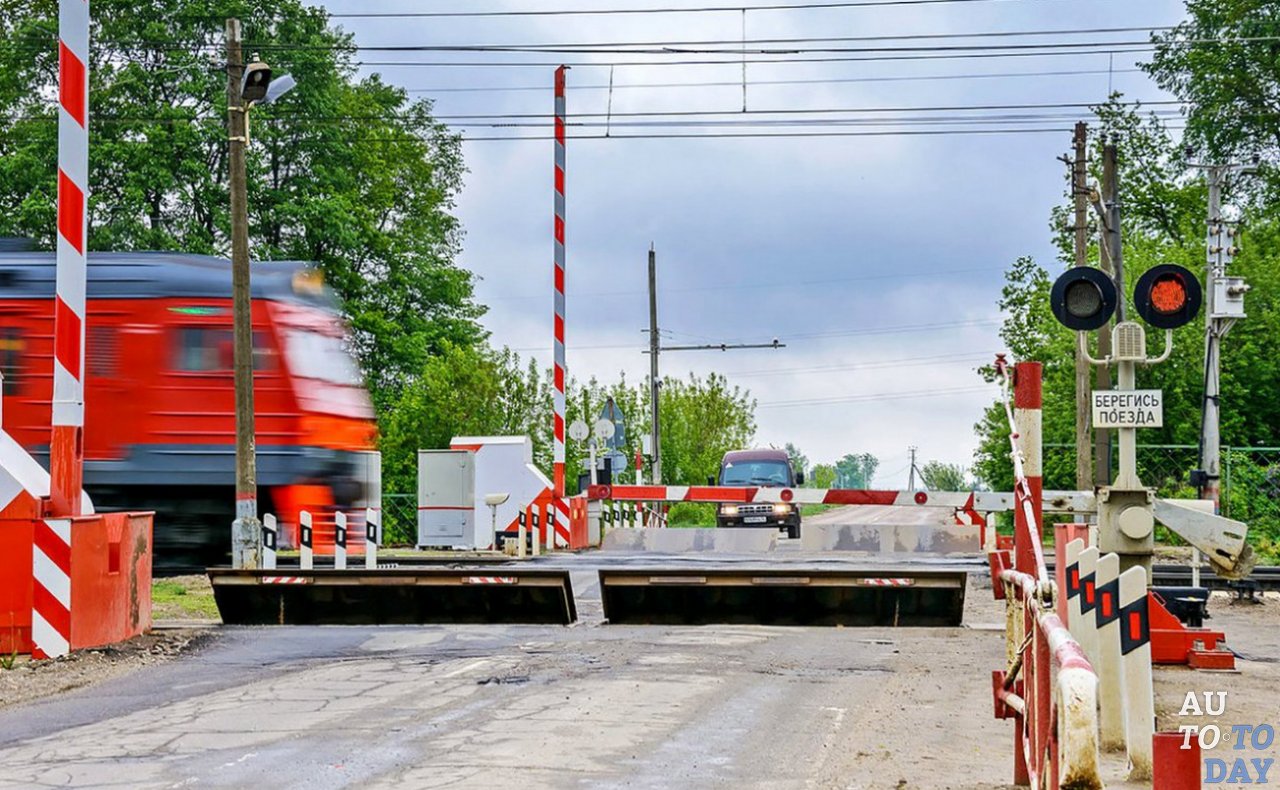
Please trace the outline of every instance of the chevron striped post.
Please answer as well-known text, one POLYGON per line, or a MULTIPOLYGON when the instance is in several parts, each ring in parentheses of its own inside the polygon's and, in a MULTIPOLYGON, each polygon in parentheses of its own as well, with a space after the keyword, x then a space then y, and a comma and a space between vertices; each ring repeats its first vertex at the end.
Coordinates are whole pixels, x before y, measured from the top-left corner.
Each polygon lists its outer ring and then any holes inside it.
POLYGON ((71 624, 71 519, 45 519, 34 522, 33 545, 32 657, 40 659, 65 656, 70 650, 71 624))
POLYGON ((50 658, 68 654, 71 640, 71 518, 81 514, 84 399, 83 395, 88 177, 88 94, 89 10, 87 0, 59 0, 59 119, 57 211, 57 259, 54 316, 54 345, 52 423, 50 450, 51 508, 53 515, 64 517, 40 520, 34 524, 32 629, 33 657, 50 658))
POLYGON ((553 382, 554 390, 553 429, 554 433, 553 482, 553 511, 558 508, 565 494, 565 422, 566 400, 565 315, 565 184, 566 160, 565 133, 566 104, 565 97, 565 65, 555 70, 554 125, 554 314, 554 332, 553 347, 554 365, 553 382))
POLYGON ((84 398, 83 391, 88 180, 88 97, 89 9, 87 0, 59 0, 59 86, 57 224, 57 252, 54 344, 52 428, 50 454, 52 512, 59 516, 78 516, 81 512, 84 398))

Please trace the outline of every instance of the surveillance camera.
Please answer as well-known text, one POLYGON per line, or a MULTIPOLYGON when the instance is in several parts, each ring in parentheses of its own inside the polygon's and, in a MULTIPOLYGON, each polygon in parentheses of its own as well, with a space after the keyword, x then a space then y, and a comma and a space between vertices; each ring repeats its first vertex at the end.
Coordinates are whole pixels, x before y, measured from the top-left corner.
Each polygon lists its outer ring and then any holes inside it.
POLYGON ((1255 152, 1251 158, 1252 163, 1255 167, 1260 165, 1261 159, 1261 155, 1255 152))
POLYGON ((257 61, 246 65, 241 84, 241 101, 250 104, 265 99, 271 82, 272 74, 270 67, 263 62, 257 61))

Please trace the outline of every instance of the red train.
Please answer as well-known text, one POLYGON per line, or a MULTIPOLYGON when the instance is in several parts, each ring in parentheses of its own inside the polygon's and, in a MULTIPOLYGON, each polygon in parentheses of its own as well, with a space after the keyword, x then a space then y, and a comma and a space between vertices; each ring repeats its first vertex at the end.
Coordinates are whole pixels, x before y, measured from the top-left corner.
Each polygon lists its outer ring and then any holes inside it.
MULTIPOLYGON (((155 509, 156 564, 185 566, 222 562, 230 555, 230 523, 234 515, 234 439, 231 275, 229 262, 215 257, 158 252, 89 254, 86 350, 85 486, 98 509, 155 509)), ((298 509, 321 513, 367 506, 379 497, 379 468, 373 412, 357 368, 346 348, 346 333, 333 298, 315 270, 300 262, 263 262, 252 268, 257 466, 261 512, 274 512, 284 524, 295 525, 298 509)), ((53 328, 54 254, 4 251, 0 256, 0 370, 3 374, 3 428, 43 462, 47 459, 51 415, 53 328)))

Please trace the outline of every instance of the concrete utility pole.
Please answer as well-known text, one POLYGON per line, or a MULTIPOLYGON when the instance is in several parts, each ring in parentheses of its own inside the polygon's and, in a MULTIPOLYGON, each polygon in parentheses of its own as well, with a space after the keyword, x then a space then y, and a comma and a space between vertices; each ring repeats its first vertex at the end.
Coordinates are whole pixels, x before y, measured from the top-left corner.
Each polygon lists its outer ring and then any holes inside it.
POLYGON ((909 473, 909 482, 907 490, 914 491, 916 487, 915 479, 916 471, 916 462, 917 446, 910 446, 909 449, 910 464, 909 473))
POLYGON ((652 485, 661 485, 660 422, 659 398, 660 394, 659 364, 660 342, 657 317, 656 252, 652 245, 648 257, 649 311, 650 324, 649 335, 651 416, 652 485))
POLYGON ((1205 283, 1206 342, 1200 468, 1195 476, 1198 480, 1202 499, 1213 500, 1215 514, 1221 510, 1220 363, 1222 341, 1237 320, 1244 317, 1243 296, 1248 289, 1241 278, 1227 278, 1227 269, 1237 251, 1235 245, 1236 230, 1233 223, 1224 220, 1222 213, 1222 194, 1227 178, 1234 172, 1244 172, 1252 169, 1243 165, 1206 165, 1201 167, 1207 171, 1208 182, 1207 245, 1207 273, 1205 283))
MULTIPOLYGON (((1119 214, 1117 197, 1118 183, 1116 172, 1116 147, 1108 143, 1104 150, 1103 192, 1101 196, 1091 193, 1091 199, 1095 201, 1099 217, 1099 238, 1100 266, 1117 284, 1120 295, 1117 316, 1123 315, 1120 309, 1124 301, 1122 272, 1115 262, 1116 252, 1120 245, 1121 239, 1117 218, 1119 214)), ((1094 434, 1094 480, 1096 486, 1108 486, 1111 482, 1112 457, 1110 429, 1095 429, 1094 434)), ((1112 328, 1110 323, 1098 328, 1097 357, 1105 360, 1112 352, 1112 328)), ((1097 372, 1096 389, 1101 391, 1110 390, 1112 386, 1110 369, 1102 365, 1097 372)))
POLYGON ((228 123, 232 260, 234 371, 236 439, 236 517, 232 529, 232 563, 235 568, 257 568, 260 564, 260 526, 257 509, 253 375, 253 359, 246 172, 247 108, 242 100, 241 87, 244 69, 239 19, 227 19, 226 26, 228 93, 228 123))
MULTIPOLYGON (((1090 400, 1092 388, 1092 367, 1077 344, 1075 364, 1076 414, 1075 422, 1076 470, 1076 485, 1078 490, 1086 491, 1093 489, 1094 483, 1091 449, 1091 415, 1090 400)), ((1079 267, 1088 265, 1088 240, 1087 135, 1088 127, 1086 123, 1080 122, 1075 125, 1074 138, 1074 156, 1071 161, 1072 191, 1074 206, 1074 265, 1079 267)))

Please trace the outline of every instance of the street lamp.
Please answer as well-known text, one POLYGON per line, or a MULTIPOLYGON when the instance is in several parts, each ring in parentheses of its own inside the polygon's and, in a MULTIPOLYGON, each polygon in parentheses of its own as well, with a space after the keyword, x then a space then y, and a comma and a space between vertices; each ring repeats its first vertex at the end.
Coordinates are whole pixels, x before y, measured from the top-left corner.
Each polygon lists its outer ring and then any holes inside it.
POLYGON ((294 86, 294 80, 286 75, 273 82, 270 66, 256 59, 246 66, 242 59, 240 22, 235 18, 226 20, 228 86, 229 176, 232 254, 233 322, 236 447, 235 483, 236 487, 235 519, 232 525, 232 565, 237 568, 259 568, 261 563, 261 527, 257 508, 253 376, 253 359, 245 149, 248 142, 248 113, 253 104, 273 102, 294 86))

